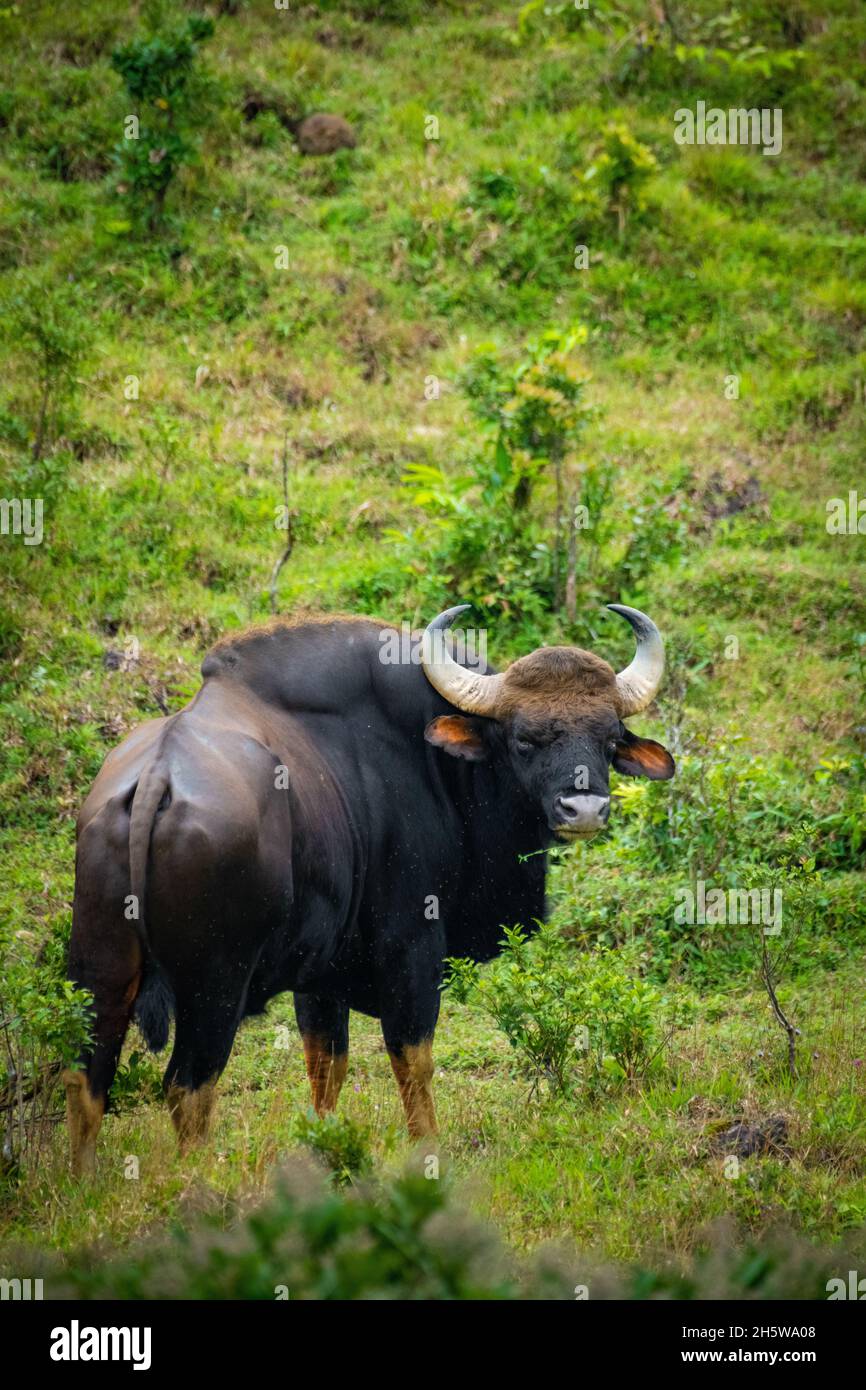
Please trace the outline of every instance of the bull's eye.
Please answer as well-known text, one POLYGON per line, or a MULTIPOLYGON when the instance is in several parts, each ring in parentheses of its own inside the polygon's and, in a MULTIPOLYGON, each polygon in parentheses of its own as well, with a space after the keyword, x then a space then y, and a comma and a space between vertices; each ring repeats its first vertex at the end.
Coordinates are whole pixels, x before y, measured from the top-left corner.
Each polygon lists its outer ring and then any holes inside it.
POLYGON ((535 747, 532 741, 526 738, 518 737, 515 741, 515 747, 520 754, 527 755, 533 752, 535 747))
POLYGON ((617 747, 617 739, 610 739, 606 742, 605 751, 608 758, 612 759, 616 753, 617 747))

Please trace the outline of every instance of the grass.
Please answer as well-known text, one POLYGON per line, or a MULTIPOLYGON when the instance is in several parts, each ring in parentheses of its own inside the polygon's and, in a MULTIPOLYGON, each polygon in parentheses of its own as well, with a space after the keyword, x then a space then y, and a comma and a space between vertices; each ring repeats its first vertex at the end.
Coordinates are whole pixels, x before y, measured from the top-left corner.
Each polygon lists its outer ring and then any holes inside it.
MULTIPOLYGON (((730 1217, 741 1240, 784 1222, 825 1243, 866 1223, 862 970, 862 849, 819 825, 831 813, 862 819, 862 635, 866 630, 862 537, 826 533, 826 502, 862 485, 866 233, 864 20, 856 3, 797 4, 800 38, 759 4, 741 5, 738 36, 806 54, 802 68, 754 78, 747 104, 784 106, 786 140, 777 160, 743 149, 677 148, 670 135, 673 109, 702 99, 740 104, 740 78, 638 49, 633 32, 645 6, 604 7, 572 32, 552 15, 519 42, 515 8, 486 4, 409 7, 315 6, 287 15, 251 2, 223 15, 202 54, 210 77, 199 155, 169 191, 167 225, 158 237, 136 235, 113 158, 126 106, 109 54, 133 33, 144 11, 85 0, 72 12, 42 3, 0 14, 0 40, 13 56, 1 108, 0 298, 34 277, 45 293, 70 278, 84 293, 92 338, 45 456, 31 460, 35 392, 32 355, 7 336, 0 402, 2 493, 46 498, 46 542, 35 548, 0 539, 0 791, 3 931, 62 931, 71 899, 74 814, 109 748, 142 719, 180 708, 196 689, 201 656, 223 631, 268 616, 267 579, 284 540, 273 524, 287 442, 297 544, 279 579, 280 611, 349 609, 418 620, 417 578, 400 570, 387 533, 418 520, 400 476, 411 461, 459 472, 481 442, 458 380, 478 345, 493 341, 511 363, 540 329, 585 322, 591 403, 601 409, 576 462, 615 465, 614 520, 657 486, 684 522, 683 546, 654 557, 630 590, 605 596, 647 608, 670 641, 670 688, 647 731, 702 743, 708 764, 768 768, 744 844, 722 844, 716 803, 685 802, 681 864, 719 847, 731 883, 747 864, 775 864, 792 826, 817 819, 825 857, 783 996, 802 1033, 796 1082, 781 1069, 783 1046, 749 956, 720 934, 672 943, 665 897, 685 872, 652 860, 648 823, 623 808, 608 834, 554 871, 555 914, 587 946, 601 934, 645 944, 645 969, 689 997, 694 1022, 670 1038, 658 1074, 599 1094, 534 1098, 506 1042, 477 1011, 447 1002, 436 1041, 442 1148, 463 1197, 521 1251, 554 1239, 614 1261, 666 1260, 702 1249, 713 1222, 730 1217), (621 237, 610 211, 586 202, 583 181, 611 120, 623 121, 659 162, 621 237), (243 119, 243 100, 255 90, 292 113, 332 109, 357 126, 357 149, 305 161, 276 117, 243 119), (742 1159, 739 1179, 725 1179, 713 1137, 741 1117, 757 1124, 776 1114, 787 1120, 785 1151, 742 1159), (854 769, 816 781, 822 760, 836 758, 854 769), (575 244, 589 245, 590 269, 573 269, 575 244), (135 638, 137 659, 105 664, 135 638), (439 118, 439 142, 423 138, 428 115, 439 118), (762 823, 759 797, 783 809, 762 823)), ((0 1238, 48 1249, 129 1242, 203 1208, 226 1214, 260 1196, 308 1101, 299 1046, 274 1048, 276 1025, 294 1026, 287 997, 243 1029, 223 1080, 213 1146, 181 1166, 163 1108, 145 1099, 105 1122, 98 1178, 77 1189, 64 1174, 64 1133, 0 1209, 0 1238)), ((399 1171, 409 1152, 377 1024, 356 1016, 343 1109, 371 1130, 375 1172, 399 1171)), ((581 615, 580 637, 620 664, 629 642, 593 610, 581 615)), ((519 618, 491 633, 491 654, 501 662, 526 649, 519 618)), ((722 8, 701 0, 684 20, 697 43, 722 8)), ((543 640, 578 640, 562 616, 551 614, 543 640)), ((481 596, 454 592, 442 576, 441 605, 481 596)))
MULTIPOLYGON (((794 1084, 784 1075, 777 1033, 758 991, 725 991, 704 998, 702 1016, 670 1042, 663 1077, 596 1100, 529 1101, 527 1079, 515 1074, 507 1045, 488 1023, 447 1006, 437 1037, 437 1099, 443 1134, 441 1149, 465 1200, 521 1251, 563 1239, 610 1261, 666 1261, 704 1248, 715 1222, 731 1217, 743 1235, 761 1235, 784 1217, 823 1242, 839 1239, 866 1222, 864 1066, 859 1046, 865 1019, 858 967, 852 963, 788 991, 788 1004, 803 1028, 803 1070, 794 1084), (786 1151, 741 1160, 739 1177, 725 1177, 726 1150, 714 1145, 735 1119, 757 1122, 779 1114, 787 1120, 786 1151)), ((279 1023, 294 1029, 287 1000, 273 1004, 267 1020, 244 1025, 223 1083, 212 1145, 184 1163, 178 1160, 165 1107, 149 1102, 105 1120, 98 1179, 76 1186, 66 1176, 63 1136, 40 1179, 28 1183, 4 1223, 7 1240, 67 1249, 95 1240, 109 1248, 201 1210, 218 1213, 240 1199, 242 1208, 266 1191, 271 1169, 292 1150, 292 1122, 310 1103, 299 1048, 277 1048, 279 1023)), ((371 1149, 377 1171, 396 1174, 411 1157, 389 1066, 375 1023, 354 1017, 350 1066, 340 1108, 372 1133, 371 1149)))

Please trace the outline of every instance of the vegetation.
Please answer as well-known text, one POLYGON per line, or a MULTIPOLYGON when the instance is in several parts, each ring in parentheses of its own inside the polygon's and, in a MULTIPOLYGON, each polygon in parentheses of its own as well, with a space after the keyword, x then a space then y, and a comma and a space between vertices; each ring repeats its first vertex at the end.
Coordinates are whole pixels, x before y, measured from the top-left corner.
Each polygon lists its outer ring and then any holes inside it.
POLYGON ((162 221, 169 184, 193 149, 188 129, 196 116, 201 123, 204 93, 191 82, 199 44, 213 35, 212 20, 192 15, 182 27, 175 26, 135 40, 115 50, 110 61, 120 76, 136 109, 125 122, 124 139, 120 157, 128 192, 138 212, 146 206, 149 230, 156 230, 162 221), (138 110, 145 112, 143 124, 138 110))
POLYGON ((197 1291, 215 1296, 346 1296, 504 1297, 573 1288, 591 1266, 603 1288, 684 1296, 731 1288, 797 1297, 866 1256, 866 1114, 863 975, 866 788, 862 710, 866 615, 861 533, 827 531, 827 502, 861 488, 866 309, 866 21, 857 0, 592 4, 316 3, 283 11, 239 2, 202 17, 172 0, 125 9, 101 0, 58 6, 0 6, 0 44, 11 57, 0 105, 2 152, 0 466, 4 499, 43 499, 44 541, 30 546, 5 523, 0 542, 0 1125, 4 1142, 0 1239, 82 1293, 197 1291), (89 1026, 87 1000, 63 982, 77 808, 108 750, 141 720, 179 709, 196 689, 202 653, 226 630, 281 612, 345 610, 416 622, 465 600, 501 663, 544 641, 584 644, 623 666, 631 646, 602 604, 628 602, 651 613, 668 640, 669 672, 657 706, 635 724, 673 749, 679 768, 673 783, 617 782, 610 828, 594 842, 554 853, 550 928, 529 944, 530 923, 502 923, 511 945, 481 971, 456 963, 436 1042, 443 1178, 410 1172, 396 1090, 375 1023, 357 1016, 339 1120, 312 1120, 300 1047, 287 997, 242 1030, 222 1084, 213 1146, 180 1165, 158 1088, 159 1064, 130 1036, 93 1182, 74 1187, 66 1174, 58 1072, 89 1026), (698 103, 783 110, 783 150, 676 144, 673 112, 698 103), (782 893, 781 931, 677 909, 711 891, 782 893), (357 132, 356 148, 304 158, 292 140, 297 119, 318 109, 343 114, 357 132), (276 1192, 269 1174, 297 1148, 315 1150, 332 1176, 276 1192), (417 1254, 396 1271, 381 1230, 393 1221, 417 1254), (464 1205, 498 1228, 504 1252, 461 1225, 464 1205), (86 1250, 99 1234, 115 1250, 122 1276, 86 1250), (550 1267, 537 1249, 553 1239, 569 1252, 550 1267), (425 1231, 452 1232, 428 1260, 425 1231), (358 1259, 333 1255, 343 1235, 358 1259), (160 1230, 188 1226, 188 1244, 160 1230))

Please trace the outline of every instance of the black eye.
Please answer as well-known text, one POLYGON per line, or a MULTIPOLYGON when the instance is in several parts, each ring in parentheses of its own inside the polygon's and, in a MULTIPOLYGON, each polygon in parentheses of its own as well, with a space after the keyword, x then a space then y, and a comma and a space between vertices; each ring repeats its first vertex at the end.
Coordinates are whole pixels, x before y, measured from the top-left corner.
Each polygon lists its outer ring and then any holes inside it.
POLYGON ((612 759, 616 753, 617 747, 617 741, 614 737, 607 741, 605 748, 606 754, 609 759, 612 759))
POLYGON ((525 755, 534 751, 535 745, 531 740, 519 737, 515 741, 515 746, 518 752, 525 755))

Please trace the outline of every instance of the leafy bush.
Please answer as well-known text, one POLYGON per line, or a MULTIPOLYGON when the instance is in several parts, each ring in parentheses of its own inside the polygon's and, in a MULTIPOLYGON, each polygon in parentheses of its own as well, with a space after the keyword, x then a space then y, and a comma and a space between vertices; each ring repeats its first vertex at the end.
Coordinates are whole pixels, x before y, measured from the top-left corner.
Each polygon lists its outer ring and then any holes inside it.
MULTIPOLYGON (((504 160, 495 167, 481 167, 472 174, 468 192, 457 202, 420 196, 395 220, 394 231, 405 253, 400 272, 423 287, 429 304, 439 314, 467 313, 467 294, 476 313, 488 304, 496 321, 501 317, 503 288, 512 287, 533 293, 561 291, 564 277, 573 270, 574 246, 603 221, 604 203, 595 189, 576 178, 570 157, 565 168, 549 163, 504 160)), ((532 314, 528 322, 538 322, 538 314, 532 314)))
POLYGON ((115 1113, 128 1112, 143 1103, 160 1103, 163 1099, 163 1090, 159 1068, 148 1053, 133 1049, 124 1062, 119 1065, 110 1091, 110 1107, 115 1113))
POLYGON ((517 1289, 495 1240, 484 1227, 450 1211, 448 1184, 409 1172, 385 1186, 338 1190, 297 1160, 278 1174, 273 1196, 228 1232, 201 1223, 192 1234, 133 1250, 112 1261, 95 1262, 84 1253, 47 1274, 54 1296, 132 1298, 344 1300, 371 1299, 487 1299, 514 1296, 517 1289))
POLYGON ((293 1136, 323 1160, 331 1171, 334 1182, 342 1186, 370 1171, 372 1166, 370 1129, 343 1113, 332 1112, 319 1117, 311 1107, 295 1121, 293 1136))
POLYGON ((801 70, 808 64, 809 56, 803 49, 780 46, 782 36, 772 7, 765 7, 763 13, 745 16, 738 6, 720 13, 705 14, 678 8, 676 15, 669 8, 656 13, 648 22, 623 35, 623 43, 612 46, 611 79, 621 90, 645 86, 660 92, 695 90, 710 103, 717 100, 761 107, 775 103, 796 84, 801 70))
POLYGON ((813 775, 812 785, 792 779, 784 761, 749 755, 742 751, 745 735, 732 730, 714 737, 695 730, 688 749, 677 757, 677 777, 663 796, 656 784, 620 781, 615 789, 623 843, 635 851, 639 862, 654 870, 679 870, 687 877, 709 879, 747 864, 776 863, 787 851, 787 837, 806 818, 814 823, 813 849, 819 868, 852 869, 862 866, 864 848, 863 823, 864 800, 862 759, 821 760, 813 775))
POLYGON ((576 357, 577 349, 587 341, 587 330, 582 325, 565 332, 550 329, 528 345, 527 357, 509 372, 494 348, 486 346, 479 350, 462 383, 474 415, 492 433, 495 462, 507 484, 513 484, 512 501, 515 508, 524 509, 529 502, 534 479, 549 465, 558 470, 566 456, 571 453, 593 412, 584 399, 589 376, 576 357))
POLYGON ((35 406, 31 460, 38 464, 63 424, 62 408, 74 397, 77 370, 92 337, 83 291, 75 282, 51 284, 43 277, 30 273, 20 279, 2 306, 4 336, 19 351, 24 347, 35 379, 32 396, 35 406))
MULTIPOLYGON (((408 465, 402 478, 414 504, 427 513, 424 522, 410 529, 385 533, 394 541, 399 574, 410 576, 409 594, 397 593, 409 607, 436 608, 453 592, 469 597, 485 617, 518 625, 522 640, 548 640, 550 616, 564 613, 572 639, 580 632, 579 624, 614 592, 635 591, 654 565, 673 560, 685 536, 684 518, 670 509, 670 484, 654 481, 643 496, 615 497, 617 471, 613 458, 584 459, 578 454, 582 434, 597 412, 585 399, 588 377, 577 354, 587 332, 579 326, 566 332, 549 330, 529 344, 524 359, 510 369, 491 345, 481 346, 461 380, 471 408, 486 436, 486 448, 469 460, 468 471, 452 473, 428 463, 408 465)), ((382 569, 383 593, 390 589, 382 569)))
POLYGON ((67 921, 49 921, 43 945, 28 931, 0 930, 0 1123, 3 1127, 2 1170, 9 1176, 21 1165, 34 1169, 46 1153, 52 1131, 63 1112, 63 1090, 60 1080, 61 1068, 74 1062, 90 1036, 91 998, 88 992, 75 988, 66 978, 67 921))
POLYGON ((428 521, 409 532, 391 532, 409 572, 417 576, 420 602, 435 606, 445 591, 467 593, 488 615, 518 612, 525 625, 540 625, 544 613, 558 610, 568 589, 570 610, 575 609, 577 550, 573 540, 574 516, 585 491, 595 519, 611 492, 599 483, 598 469, 569 465, 582 432, 594 412, 584 399, 588 378, 576 355, 587 334, 579 327, 566 332, 550 330, 529 344, 525 358, 510 370, 491 346, 482 347, 462 380, 472 410, 487 435, 487 448, 472 460, 469 472, 453 475, 428 464, 409 465, 403 478, 415 504, 427 511, 428 521), (550 471, 554 475, 553 529, 530 510, 534 492, 550 471), (572 572, 569 587, 565 534, 572 572))
POLYGON ((403 480, 413 502, 427 514, 425 521, 412 529, 386 532, 394 542, 399 569, 391 574, 402 591, 408 579, 417 602, 425 609, 441 607, 444 595, 452 594, 471 595, 475 606, 485 617, 519 615, 524 631, 540 631, 545 616, 553 606, 553 568, 546 527, 537 518, 514 509, 512 477, 501 472, 494 455, 473 459, 469 472, 453 475, 430 465, 408 465, 403 480))
POLYGON ((477 1004, 500 1027, 519 1056, 521 1066, 538 1082, 545 1079, 553 1091, 567 1091, 573 1084, 578 1066, 583 1079, 594 1083, 604 1076, 632 1080, 650 1063, 660 1001, 657 991, 629 969, 621 952, 579 950, 552 925, 547 924, 531 940, 519 926, 504 929, 503 954, 484 971, 472 960, 451 959, 448 987, 457 1002, 477 1004))
POLYGON ((646 181, 658 169, 658 163, 650 148, 638 141, 622 122, 613 122, 607 129, 604 136, 603 147, 583 176, 586 185, 600 186, 604 191, 608 206, 616 218, 620 238, 624 233, 631 208, 641 206, 641 191, 646 181))
POLYGON ((540 37, 545 39, 556 36, 560 33, 579 29, 588 17, 588 8, 582 9, 575 5, 573 0, 559 0, 559 3, 550 3, 550 0, 529 0, 518 10, 516 40, 524 44, 540 37))
POLYGON ((126 139, 118 151, 134 208, 146 217, 151 231, 162 221, 167 190, 179 168, 195 152, 194 132, 202 117, 197 105, 202 95, 192 80, 200 45, 214 33, 213 20, 193 14, 184 25, 167 28, 164 32, 137 38, 112 53, 112 65, 122 78, 129 96, 141 109, 131 113, 140 122, 136 137, 126 139))

